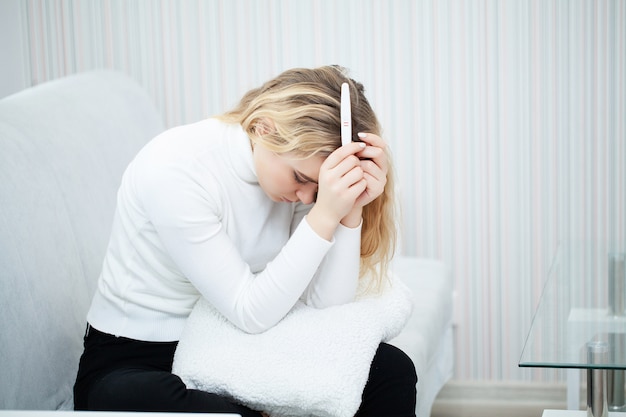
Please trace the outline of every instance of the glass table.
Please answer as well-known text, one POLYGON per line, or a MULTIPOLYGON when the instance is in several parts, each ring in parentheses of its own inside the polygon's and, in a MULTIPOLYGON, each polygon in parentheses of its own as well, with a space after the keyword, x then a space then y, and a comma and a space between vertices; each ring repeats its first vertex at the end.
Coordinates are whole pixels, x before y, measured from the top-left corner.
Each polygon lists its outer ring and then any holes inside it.
POLYGON ((626 256, 622 253, 610 253, 590 244, 569 244, 560 246, 551 265, 544 287, 519 363, 519 367, 575 368, 587 370, 587 403, 593 417, 606 415, 605 407, 612 411, 626 411, 624 387, 624 378, 626 367, 626 274, 625 270, 626 256))

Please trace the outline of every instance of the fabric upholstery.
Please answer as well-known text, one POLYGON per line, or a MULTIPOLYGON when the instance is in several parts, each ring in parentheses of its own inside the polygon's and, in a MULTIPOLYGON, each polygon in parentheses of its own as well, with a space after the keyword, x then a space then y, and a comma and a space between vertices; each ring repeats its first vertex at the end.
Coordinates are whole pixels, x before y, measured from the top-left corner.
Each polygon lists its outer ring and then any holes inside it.
POLYGON ((428 417, 437 394, 446 382, 452 377, 454 361, 452 323, 452 300, 453 289, 452 272, 449 266, 439 260, 400 256, 394 259, 392 269, 413 292, 413 311, 403 331, 389 342, 400 348, 410 356, 414 363, 418 377, 417 392, 417 417, 428 417))
POLYGON ((124 168, 141 146, 153 136, 163 130, 163 123, 150 98, 135 82, 121 73, 101 71, 56 80, 0 100, 0 312, 0 408, 27 409, 71 408, 73 384, 81 351, 86 313, 100 269, 110 230, 117 188, 124 168))

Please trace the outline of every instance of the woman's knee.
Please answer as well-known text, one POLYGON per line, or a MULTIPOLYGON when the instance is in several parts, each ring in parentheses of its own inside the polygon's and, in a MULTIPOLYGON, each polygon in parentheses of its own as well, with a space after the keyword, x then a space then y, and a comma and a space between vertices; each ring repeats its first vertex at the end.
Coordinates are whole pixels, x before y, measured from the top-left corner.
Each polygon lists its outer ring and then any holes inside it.
POLYGON ((369 378, 364 389, 361 406, 356 417, 377 417, 381 415, 399 417, 415 416, 417 376, 413 362, 401 349, 388 344, 382 343, 377 350, 370 369, 369 378))
POLYGON ((415 366, 411 358, 403 351, 397 347, 386 343, 381 343, 377 351, 372 364, 372 367, 384 369, 386 374, 390 377, 400 377, 412 380, 416 383, 418 378, 416 372, 415 366))
POLYGON ((131 369, 121 369, 109 373, 93 385, 89 395, 89 410, 127 411, 179 411, 174 406, 177 402, 177 397, 184 395, 185 387, 178 377, 164 371, 147 371, 131 369))

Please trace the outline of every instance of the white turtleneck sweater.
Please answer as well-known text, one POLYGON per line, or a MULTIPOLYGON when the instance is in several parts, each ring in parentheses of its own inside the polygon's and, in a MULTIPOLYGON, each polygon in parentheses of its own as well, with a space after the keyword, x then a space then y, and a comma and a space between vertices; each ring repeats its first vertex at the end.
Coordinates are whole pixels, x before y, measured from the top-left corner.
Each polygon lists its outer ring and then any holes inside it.
POLYGON ((120 186, 111 236, 98 284, 87 319, 90 324, 103 332, 145 341, 177 341, 188 316, 199 297, 204 297, 235 325, 248 332, 262 332, 279 322, 300 298, 310 305, 321 308, 351 301, 355 296, 359 271, 360 227, 353 229, 339 226, 331 242, 320 237, 308 225, 305 216, 311 207, 296 203, 276 203, 269 199, 258 184, 249 139, 239 125, 229 125, 211 118, 197 123, 170 129, 149 142, 128 166, 120 186))

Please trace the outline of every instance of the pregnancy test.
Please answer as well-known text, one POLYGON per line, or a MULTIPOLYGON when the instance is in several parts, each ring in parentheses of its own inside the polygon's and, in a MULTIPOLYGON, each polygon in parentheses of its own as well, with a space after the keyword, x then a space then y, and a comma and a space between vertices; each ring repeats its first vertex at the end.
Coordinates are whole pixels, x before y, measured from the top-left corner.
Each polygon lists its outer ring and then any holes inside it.
POLYGON ((341 87, 341 107, 340 111, 341 125, 341 140, 342 146, 346 145, 352 141, 351 109, 350 95, 349 90, 349 86, 347 83, 343 83, 341 87))

